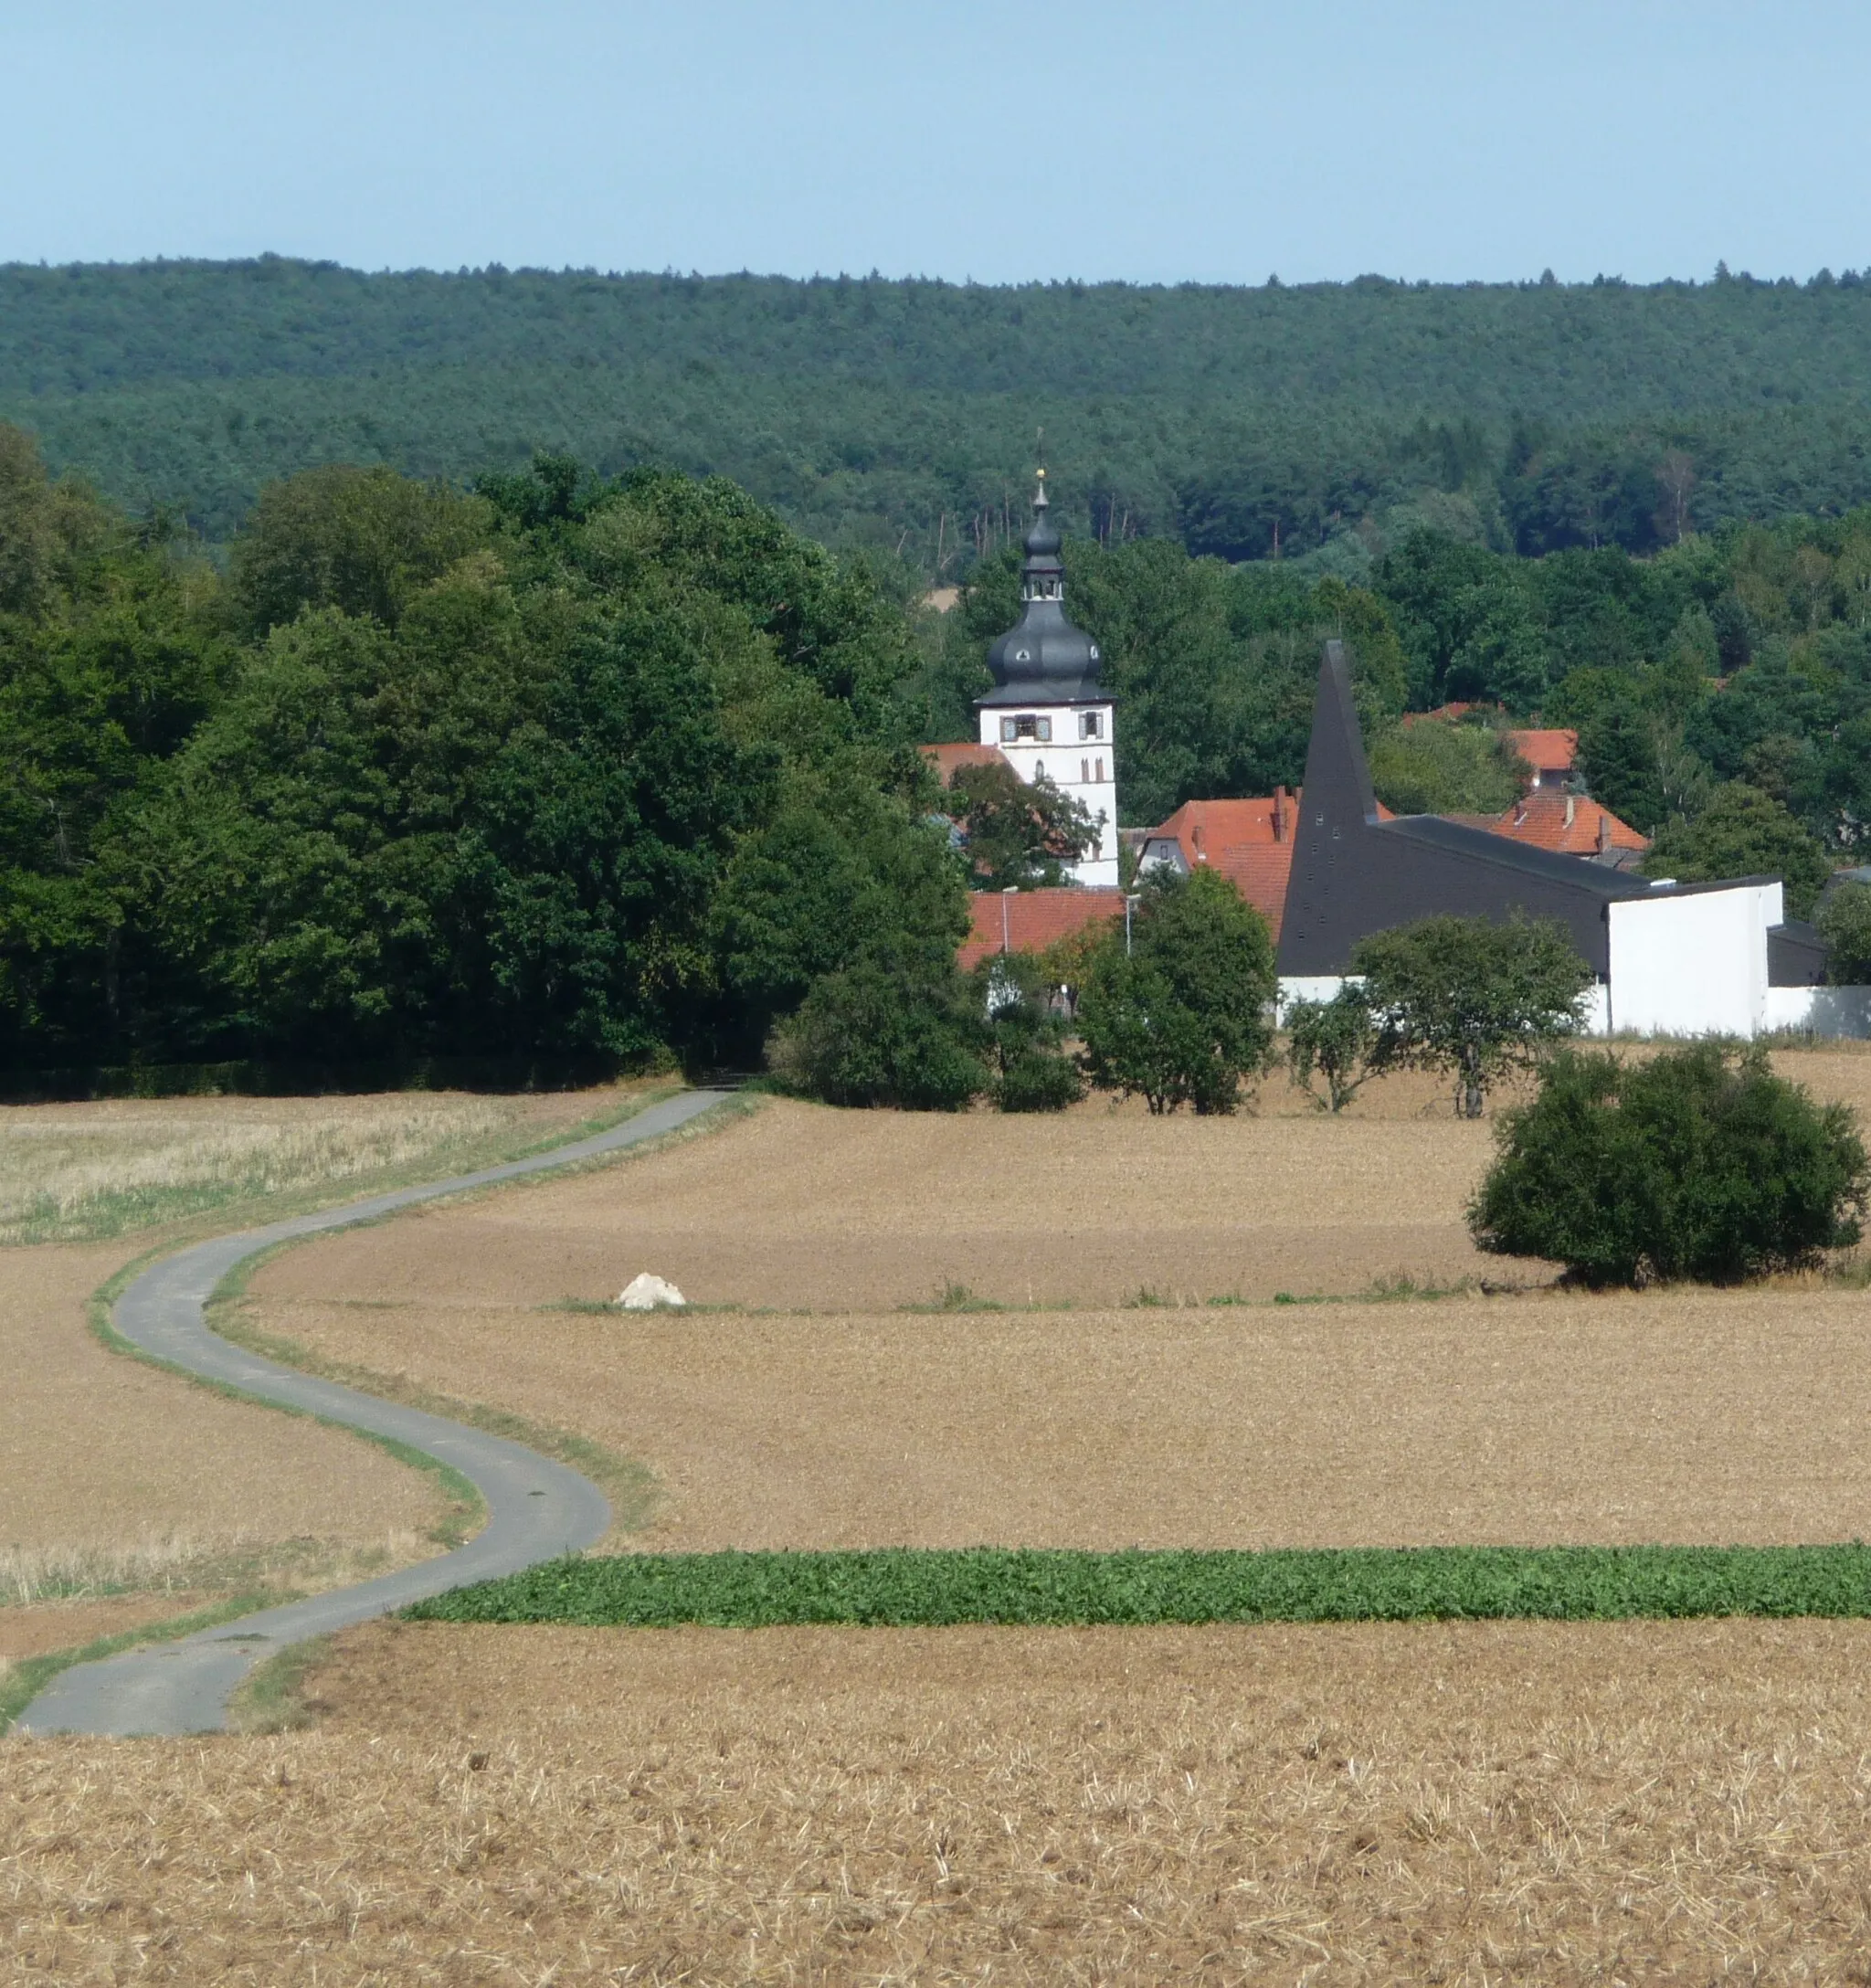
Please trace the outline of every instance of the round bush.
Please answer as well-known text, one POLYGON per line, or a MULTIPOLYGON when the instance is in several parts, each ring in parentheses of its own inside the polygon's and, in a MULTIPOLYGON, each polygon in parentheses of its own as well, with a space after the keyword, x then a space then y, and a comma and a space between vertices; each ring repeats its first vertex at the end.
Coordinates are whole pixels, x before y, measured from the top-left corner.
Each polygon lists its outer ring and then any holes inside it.
POLYGON ((1561 1052, 1546 1066, 1536 1100, 1502 1116, 1497 1157, 1469 1211, 1470 1227, 1482 1249, 1558 1261, 1576 1281, 1593 1287, 1684 1279, 1723 1285, 1815 1263, 1821 1253, 1858 1241, 1867 1186, 1867 1156, 1848 1107, 1817 1104, 1802 1087, 1776 1076, 1760 1046, 1739 1052, 1700 1043, 1632 1063, 1603 1052, 1561 1052))
POLYGON ((1063 1054, 1037 1048, 1020 1053, 1009 1062, 995 1084, 995 1100, 1004 1112, 1039 1112, 1062 1110, 1081 1099, 1084 1089, 1076 1066, 1063 1054))

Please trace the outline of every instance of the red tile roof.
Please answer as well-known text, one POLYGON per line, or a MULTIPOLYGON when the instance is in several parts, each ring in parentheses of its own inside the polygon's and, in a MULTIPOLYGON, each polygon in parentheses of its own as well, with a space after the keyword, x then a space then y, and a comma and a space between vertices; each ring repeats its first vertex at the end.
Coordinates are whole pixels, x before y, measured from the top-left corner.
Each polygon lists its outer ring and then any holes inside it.
POLYGON ((971 893, 972 930, 958 950, 957 964, 966 971, 984 957, 1007 950, 1039 953, 1094 923, 1123 915, 1124 893, 1111 888, 1059 887, 1005 893, 971 893))
POLYGON ((964 766, 1010 765, 998 746, 964 741, 925 746, 920 748, 925 757, 932 763, 945 787, 950 784, 956 772, 964 766))
POLYGON ((1213 857, 1206 865, 1231 879, 1245 901, 1263 915, 1275 941, 1279 938, 1295 845, 1290 840, 1282 843, 1240 844, 1213 857))
POLYGON ((1571 729, 1522 729, 1506 731, 1504 735, 1516 753, 1538 774, 1570 773, 1577 757, 1578 734, 1571 729))
POLYGON ((1280 789, 1275 796, 1240 799, 1187 801, 1150 834, 1154 837, 1172 837, 1181 844, 1186 860, 1192 862, 1202 851, 1213 851, 1245 843, 1271 844, 1290 840, 1297 826, 1297 794, 1280 789))
POLYGON ((1500 817, 1487 818, 1482 825, 1508 839, 1559 853, 1589 857, 1608 850, 1645 851, 1650 845, 1648 840, 1594 800, 1545 788, 1532 791, 1500 817))

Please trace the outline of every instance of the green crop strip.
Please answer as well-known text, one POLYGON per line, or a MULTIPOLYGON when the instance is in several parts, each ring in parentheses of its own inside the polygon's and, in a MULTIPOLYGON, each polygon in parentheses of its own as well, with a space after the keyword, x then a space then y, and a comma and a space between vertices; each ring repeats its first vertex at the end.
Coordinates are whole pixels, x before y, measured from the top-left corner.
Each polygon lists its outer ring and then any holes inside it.
POLYGON ((1356 1549, 1326 1550, 1094 1552, 998 1549, 642 1555, 565 1560, 418 1603, 406 1612, 410 1620, 631 1626, 929 1625, 1114 1625, 1495 1619, 1592 1620, 1729 1616, 1871 1617, 1871 1548, 1856 1544, 1786 1548, 1624 1547, 1356 1549))

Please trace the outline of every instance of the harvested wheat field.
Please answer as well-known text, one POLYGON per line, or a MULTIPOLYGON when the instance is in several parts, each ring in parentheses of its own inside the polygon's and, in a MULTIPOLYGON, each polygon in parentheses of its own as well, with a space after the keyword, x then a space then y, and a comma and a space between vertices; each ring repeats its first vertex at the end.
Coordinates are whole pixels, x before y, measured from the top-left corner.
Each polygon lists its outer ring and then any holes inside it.
MULTIPOLYGON (((320 1241, 274 1261, 255 1280, 248 1320, 324 1358, 574 1429, 653 1468, 663 1497, 642 1543, 671 1548, 1011 1544, 1092 1547, 1624 1542, 1790 1543, 1859 1537, 1871 1507, 1871 1457, 1859 1437, 1871 1409, 1871 1300, 1815 1284, 1743 1292, 1445 1298, 1440 1302, 1110 1307, 1108 1293, 1267 1289, 1266 1256, 1309 1234, 1325 1284, 1358 1291, 1387 1272, 1423 1271, 1442 1235, 1444 1269, 1471 1264, 1459 1211, 1486 1156, 1488 1129, 1422 1117, 1422 1084, 1406 1112, 1387 1118, 1156 1119, 1095 1108, 1052 1120, 838 1113, 775 1102, 724 1131, 624 1166, 320 1241), (865 1300, 858 1310, 631 1316, 563 1308, 559 1295, 608 1295, 647 1266, 702 1297, 806 1305, 865 1300), (1055 1295, 1045 1264, 1102 1309, 883 1311, 945 1279, 1014 1298, 1055 1295), (1071 1232, 1048 1232, 1046 1205, 1069 1209, 1071 1232)), ((1848 1052, 1787 1059, 1831 1093, 1871 1080, 1871 1057, 1848 1052)))
POLYGON ((262 1740, 16 1743, 0 1783, 0 1870, 16 1982, 322 1983, 1074 1981, 1369 1983, 1864 1980, 1871 1930, 1871 1624, 1726 1623, 1551 1626, 1490 1624, 1261 1630, 609 1632, 378 1626, 350 1633, 311 1684, 324 1726, 262 1740))
POLYGON ((1467 1276, 1543 1274, 1481 1257, 1469 1242, 1462 1213, 1491 1152, 1490 1128, 1445 1118, 1153 1117, 1097 1103, 1055 1117, 849 1112, 773 1099, 727 1128, 653 1157, 320 1241, 268 1268, 265 1287, 280 1294, 492 1303, 611 1299, 638 1269, 653 1269, 703 1304, 870 1310, 928 1299, 950 1284, 1006 1303, 1119 1303, 1142 1290, 1199 1295, 1360 1291, 1379 1275, 1453 1282, 1467 1276))
MULTIPOLYGON (((267 1269, 262 1283, 274 1295, 484 1304, 609 1299, 641 1268, 671 1278, 693 1302, 760 1307, 873 1310, 930 1300, 950 1285, 1003 1304, 1122 1304, 1144 1291, 1174 1298, 1360 1293, 1379 1280, 1544 1282, 1547 1267, 1481 1255, 1469 1240, 1464 1213, 1493 1152, 1493 1126, 1454 1121, 1444 1087, 1411 1073, 1387 1080, 1337 1120, 1312 1110, 1285 1085, 1271 1086, 1263 1111, 1231 1118, 1162 1117, 1096 1099, 1056 1117, 847 1112, 777 1099, 715 1134, 642 1159, 318 1241, 267 1269)), ((1781 1064, 1823 1096, 1844 1095, 1871 1115, 1871 1052, 1792 1052, 1781 1064)))
POLYGON ((200 1097, 0 1106, 0 1245, 100 1238, 297 1190, 374 1184, 373 1178, 401 1170, 422 1179, 484 1161, 488 1154, 569 1132, 637 1087, 608 1087, 594 1092, 489 1096, 418 1092, 304 1098, 200 1097))
POLYGON ((89 1295, 153 1240, 266 1220, 286 1197, 358 1191, 401 1170, 417 1178, 569 1131, 597 1115, 615 1116, 629 1089, 489 1100, 447 1094, 317 1099, 188 1099, 0 1108, 0 1239, 15 1240, 0 1255, 0 1660, 65 1645, 186 1609, 207 1592, 319 1586, 427 1554, 440 1503, 431 1480, 347 1434, 224 1399, 101 1347, 85 1317, 89 1295), (16 1242, 48 1229, 118 1237, 84 1244, 16 1242), (195 1230, 174 1226, 185 1208, 197 1211, 195 1230), (121 1590, 160 1601, 109 1601, 121 1590))
POLYGON ((1857 1292, 1794 1287, 1771 1291, 1116 1311, 795 1316, 592 1314, 461 1303, 377 1307, 267 1295, 248 1316, 321 1354, 576 1430, 653 1468, 662 1498, 640 1543, 661 1548, 1027 1545, 1239 1547, 1450 1543, 1796 1543, 1862 1537, 1871 1510, 1871 1299, 1857 1292))
MULTIPOLYGON (((92 1588, 187 1586, 209 1562, 248 1555, 267 1542, 321 1540, 354 1558, 359 1549, 417 1557, 438 1508, 432 1482, 365 1443, 307 1421, 231 1401, 104 1348, 88 1328, 85 1301, 132 1251, 120 1243, 0 1250, 0 1368, 9 1378, 0 1395, 0 1603, 92 1588)), ((5 1608, 0 1606, 0 1655, 26 1654, 7 1647, 5 1608)))

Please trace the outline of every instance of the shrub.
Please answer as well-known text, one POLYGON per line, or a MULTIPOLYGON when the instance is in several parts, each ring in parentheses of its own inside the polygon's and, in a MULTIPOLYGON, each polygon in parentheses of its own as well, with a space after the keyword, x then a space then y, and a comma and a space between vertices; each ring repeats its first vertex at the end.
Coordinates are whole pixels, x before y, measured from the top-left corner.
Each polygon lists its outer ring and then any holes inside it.
POLYGON ((1288 1004, 1284 1019, 1288 1036, 1288 1065, 1294 1083, 1306 1091, 1320 1108, 1337 1113, 1356 1094, 1371 1072, 1369 1060, 1376 1042, 1377 1028, 1363 985, 1348 979, 1328 1002, 1296 999, 1288 1004), (1312 1084, 1315 1071, 1326 1081, 1326 1094, 1319 1095, 1312 1084))
POLYGON ((1376 797, 1397 813, 1501 813, 1523 792, 1531 770, 1517 756, 1505 735, 1481 724, 1422 718, 1411 725, 1399 725, 1373 740, 1368 757, 1376 797))
POLYGON ((1050 1010, 1048 980, 1039 960, 1029 955, 1009 953, 986 959, 974 970, 975 998, 987 1020, 988 1058, 991 1073, 991 1094, 999 1109, 1009 1112, 1057 1111, 1079 1100, 1084 1088, 1075 1065, 1063 1052, 1063 1024, 1050 1010))
POLYGON ((1187 1102, 1200 1114, 1233 1112, 1242 1078, 1264 1069, 1273 1040, 1271 1007, 1275 987, 1273 948, 1265 923, 1226 878, 1204 870, 1186 878, 1154 868, 1140 894, 1128 945, 1121 924, 1101 936, 1091 955, 1079 1010, 1085 1068, 1094 1084, 1126 1094, 1143 1094, 1153 1114, 1173 1111, 1187 1102))
POLYGON ((1813 1264, 1822 1253, 1857 1242, 1867 1185, 1867 1156, 1847 1106, 1818 1104, 1802 1087, 1774 1075, 1760 1045, 1739 1052, 1700 1043, 1629 1064, 1606 1052, 1560 1052, 1549 1063, 1536 1101, 1502 1117, 1496 1158, 1468 1213, 1480 1248, 1558 1261, 1576 1281, 1596 1287, 1677 1278, 1720 1284, 1813 1264))
POLYGON ((1834 885, 1818 909, 1816 923, 1828 949, 1826 969, 1828 983, 1836 986, 1871 986, 1871 886, 1853 881, 1834 885))
POLYGON ((1531 1064, 1552 1041, 1576 1031, 1591 975, 1562 926, 1552 921, 1515 920, 1501 925, 1484 918, 1439 915, 1368 936, 1354 948, 1352 964, 1378 1024, 1369 1060, 1372 1072, 1411 1066, 1455 1074, 1457 1115, 1475 1119, 1482 1115, 1485 1091, 1508 1069, 1531 1064))
POLYGON ((988 1073, 978 1053, 986 1026, 969 983, 946 957, 870 956, 816 982, 793 1017, 777 1027, 768 1045, 769 1066, 784 1087, 838 1105, 891 1105, 912 1110, 961 1110, 988 1084, 988 1073))

